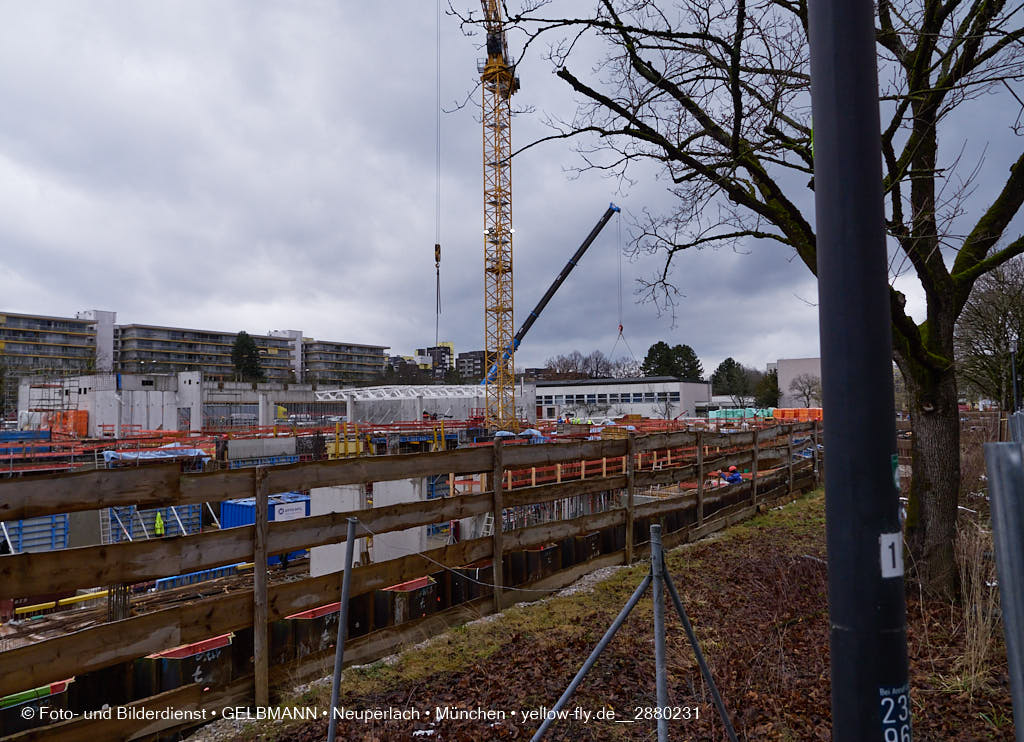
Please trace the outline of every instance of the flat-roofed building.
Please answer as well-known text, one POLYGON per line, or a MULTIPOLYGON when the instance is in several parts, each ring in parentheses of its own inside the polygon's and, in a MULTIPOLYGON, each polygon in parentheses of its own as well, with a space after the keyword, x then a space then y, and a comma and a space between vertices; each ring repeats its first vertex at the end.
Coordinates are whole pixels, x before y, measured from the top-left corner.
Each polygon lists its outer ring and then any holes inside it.
POLYGON ((780 392, 780 401, 779 406, 785 408, 796 408, 821 405, 820 394, 820 385, 821 371, 820 358, 798 358, 778 359, 776 366, 778 375, 778 384, 780 392), (800 388, 805 390, 806 396, 800 393, 800 388), (811 397, 809 406, 807 396, 811 397))
POLYGON ((12 413, 16 409, 18 384, 17 380, 28 376, 59 377, 90 371, 111 370, 114 312, 92 311, 79 313, 74 317, 65 317, 7 312, 0 315, 0 363, 9 382, 4 384, 0 399, 0 418, 5 412, 12 413))
MULTIPOLYGON (((230 356, 238 333, 197 329, 132 324, 116 326, 114 334, 115 359, 119 370, 132 373, 174 373, 184 371, 199 371, 210 377, 229 379, 237 372, 230 356)), ((251 335, 259 351, 261 367, 267 380, 285 382, 294 379, 292 364, 292 343, 288 338, 265 335, 251 335)))
POLYGON ((389 346, 368 345, 342 342, 316 340, 312 338, 302 338, 302 370, 301 380, 321 386, 343 386, 362 381, 370 380, 381 375, 387 367, 388 357, 385 352, 389 346))
POLYGON ((476 350, 459 353, 456 359, 456 369, 459 375, 468 380, 482 379, 485 374, 485 352, 482 350, 476 350))
POLYGON ((704 382, 684 382, 672 377, 639 377, 641 378, 609 379, 556 380, 536 382, 536 404, 538 417, 551 419, 561 417, 616 417, 628 414, 638 414, 647 417, 671 419, 679 417, 694 417, 706 411, 711 401, 711 384, 704 382))

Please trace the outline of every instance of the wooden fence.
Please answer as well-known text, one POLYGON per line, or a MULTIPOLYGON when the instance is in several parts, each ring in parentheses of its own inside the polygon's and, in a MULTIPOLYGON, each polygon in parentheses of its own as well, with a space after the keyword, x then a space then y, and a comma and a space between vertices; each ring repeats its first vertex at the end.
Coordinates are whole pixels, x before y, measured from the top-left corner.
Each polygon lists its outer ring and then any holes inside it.
MULTIPOLYGON (((816 485, 819 423, 802 423, 740 433, 678 432, 562 444, 497 445, 423 454, 365 457, 255 469, 183 475, 174 464, 0 480, 0 521, 125 505, 150 508, 255 496, 258 524, 191 535, 0 557, 0 595, 13 597, 143 581, 246 561, 254 562, 253 591, 240 590, 85 628, 0 652, 0 697, 132 661, 149 654, 253 627, 253 673, 219 687, 189 685, 128 704, 132 706, 213 709, 246 703, 266 704, 271 685, 321 675, 330 668, 333 649, 275 667, 268 662, 268 623, 339 600, 341 572, 267 586, 266 556, 345 541, 348 516, 359 518, 359 537, 491 513, 496 526, 492 535, 353 569, 350 594, 354 597, 438 571, 438 563, 454 568, 487 558, 500 566, 510 553, 611 527, 625 527, 624 547, 530 583, 531 588, 559 587, 598 567, 631 562, 645 553, 642 525, 671 516, 679 527, 664 537, 667 546, 695 539, 751 515, 761 503, 816 485), (485 473, 490 489, 480 493, 267 523, 267 497, 273 493, 320 487, 431 476, 485 473), (600 492, 620 493, 619 506, 603 512, 503 532, 502 510, 600 492), (752 472, 749 481, 726 487, 707 486, 708 473, 735 464, 752 472), (679 484, 679 494, 637 502, 640 489, 679 484), (811 440, 815 459, 794 462, 794 433, 811 440), (536 470, 553 466, 559 481, 537 485, 536 470), (758 472, 759 463, 783 462, 771 473, 758 472)), ((348 640, 346 662, 366 662, 395 650, 411 638, 417 639, 514 603, 522 594, 503 588, 503 569, 493 569, 494 593, 421 619, 348 640)), ((140 738, 183 725, 172 720, 89 720, 80 718, 16 734, 15 739, 95 740, 113 729, 124 738, 140 738)))

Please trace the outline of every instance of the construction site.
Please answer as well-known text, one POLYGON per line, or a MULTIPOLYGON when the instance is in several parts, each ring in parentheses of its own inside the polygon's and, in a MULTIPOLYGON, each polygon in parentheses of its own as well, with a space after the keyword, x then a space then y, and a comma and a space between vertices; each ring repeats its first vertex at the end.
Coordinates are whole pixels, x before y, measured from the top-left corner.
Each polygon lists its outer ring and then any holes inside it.
MULTIPOLYGON (((155 115, 192 107, 224 119, 225 141, 181 157, 186 174, 219 164, 246 210, 229 214, 206 180, 177 184, 203 204, 202 216, 115 184, 138 200, 93 222, 154 221, 80 239, 102 266, 102 290, 166 324, 119 324, 113 306, 65 315, 0 312, 0 738, 14 742, 128 740, 213 742, 561 739, 578 741, 821 739, 909 742, 918 739, 1009 739, 1024 703, 1023 415, 1018 387, 1018 326, 982 357, 999 367, 958 388, 968 347, 958 322, 978 279, 1024 251, 1003 234, 1021 206, 1021 161, 980 223, 955 240, 935 233, 961 226, 981 163, 952 198, 935 194, 937 123, 951 108, 946 89, 967 100, 1021 79, 1019 60, 990 62, 1024 32, 1003 30, 1002 7, 859 8, 840 3, 701 6, 600 2, 589 18, 547 18, 555 3, 482 0, 469 11, 436 3, 434 238, 423 238, 423 111, 392 132, 380 121, 425 89, 425 67, 423 18, 383 26, 386 40, 357 39, 361 9, 330 16, 349 36, 274 19, 258 50, 261 65, 315 42, 359 56, 317 57, 303 72, 194 71, 187 77, 164 59, 151 79, 185 89, 236 75, 257 97, 191 106, 173 97, 155 115), (551 250, 562 270, 513 271, 512 161, 537 144, 570 141, 584 164, 562 174, 613 176, 617 200, 653 172, 658 203, 633 203, 624 244, 621 208, 600 190, 602 213, 572 252, 551 250), (476 113, 474 212, 477 332, 441 333, 467 316, 462 296, 442 315, 442 186, 461 192, 442 172, 441 113, 476 113), (672 323, 640 362, 625 337, 622 262, 664 259, 634 292, 672 323), (542 55, 575 113, 543 111, 544 132, 513 148, 513 121, 544 103, 512 104, 542 55), (778 261, 810 269, 799 287, 767 261, 746 277, 723 254, 716 274, 680 268, 683 250, 728 247, 737 255, 756 242, 785 248, 778 261), (442 23, 478 40, 473 94, 447 107, 442 101, 442 23), (524 368, 555 297, 573 292, 573 273, 603 233, 615 247, 599 269, 617 284, 589 282, 547 332, 544 368, 524 368), (283 135, 257 117, 356 131, 341 144, 300 128, 320 148, 272 162, 253 155, 283 135), (311 114, 303 106, 312 69, 331 71, 333 106, 311 114), (611 354, 573 349, 578 326, 601 313, 611 354), (677 329, 731 352, 712 375, 677 329), (161 246, 159 258, 110 259, 104 241, 161 246), (315 331, 199 329, 201 321, 254 325, 266 318, 315 331), (878 44, 909 72, 880 94, 878 44), (414 356, 389 355, 388 333, 417 349, 414 356), (757 368, 739 362, 771 353, 797 355, 757 368), (896 116, 886 131, 875 130, 879 101, 896 116), (930 51, 952 20, 948 56, 930 51), (130 278, 148 260, 148 283, 130 278), (327 189, 340 170, 345 189, 327 189), (818 303, 799 294, 813 283, 818 303)), ((565 240, 564 213, 584 199, 554 203, 548 171, 538 168, 518 225, 565 240)), ((58 308, 94 306, 90 268, 64 256, 46 268, 58 308), (57 280, 64 262, 81 270, 73 291, 57 280)), ((86 210, 67 197, 68 222, 86 210)), ((59 243, 59 232, 24 228, 59 243)))
POLYGON ((344 423, 298 430, 248 427, 179 435, 144 430, 112 441, 51 432, 48 437, 6 435, 4 457, 17 462, 0 484, 4 539, 10 553, 0 559, 3 580, 2 733, 16 739, 143 738, 194 726, 194 719, 96 719, 102 707, 151 708, 158 704, 196 712, 232 705, 266 706, 275 687, 324 675, 333 659, 346 520, 355 516, 360 524, 351 578, 346 663, 363 663, 390 653, 413 637, 498 610, 521 598, 503 588, 565 585, 597 567, 633 561, 644 553, 649 523, 664 523, 666 544, 697 538, 753 513, 758 506, 814 485, 820 475, 819 422, 777 424, 772 420, 748 420, 742 432, 734 422, 625 420, 602 426, 543 421, 517 435, 493 436, 480 418, 454 421, 414 420, 374 426, 344 423), (745 470, 741 484, 726 484, 716 475, 731 465, 745 470), (25 721, 26 704, 66 715, 25 721), (77 539, 96 543, 64 548, 77 539))
MULTIPOLYGON (((538 398, 536 385, 515 376, 515 351, 574 267, 619 208, 611 204, 517 331, 513 329, 509 97, 520 87, 507 51, 499 4, 485 1, 487 59, 480 63, 484 142, 484 372, 481 384, 347 387, 286 380, 290 356, 301 373, 306 360, 288 349, 301 333, 260 336, 280 378, 246 382, 172 366, 146 350, 179 335, 221 350, 206 350, 205 364, 225 363, 228 335, 203 331, 113 324, 113 313, 92 312, 110 327, 107 341, 97 334, 97 370, 25 377, 18 385, 16 425, 0 433, 0 733, 11 740, 176 739, 231 708, 265 709, 295 684, 322 678, 344 652, 344 666, 375 661, 419 639, 510 607, 535 591, 551 591, 605 566, 630 564, 650 553, 651 525, 661 528, 665 547, 702 538, 819 484, 823 472, 822 409, 717 409, 709 385, 664 377, 593 380, 594 388, 555 388, 538 398)), ((440 243, 434 256, 440 281, 440 243)))

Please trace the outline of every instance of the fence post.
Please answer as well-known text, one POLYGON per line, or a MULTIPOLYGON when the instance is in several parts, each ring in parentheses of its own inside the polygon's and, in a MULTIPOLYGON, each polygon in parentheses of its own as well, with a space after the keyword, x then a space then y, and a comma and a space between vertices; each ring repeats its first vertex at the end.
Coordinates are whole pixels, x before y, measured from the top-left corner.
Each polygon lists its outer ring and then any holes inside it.
POLYGON ((757 506, 757 486, 759 455, 759 436, 760 430, 755 428, 753 432, 753 456, 751 486, 751 498, 753 506, 757 506))
POLYGON ((818 447, 819 443, 818 426, 818 421, 813 421, 812 436, 812 454, 814 481, 815 487, 820 486, 821 476, 819 461, 819 452, 818 447))
POLYGON ((493 470, 492 479, 493 483, 492 504, 493 525, 492 544, 493 559, 492 564, 495 606, 497 610, 502 610, 503 566, 503 486, 504 482, 503 445, 501 439, 495 439, 493 447, 493 470))
POLYGON ((256 708, 269 706, 268 635, 267 570, 268 497, 269 487, 266 468, 261 467, 256 470, 255 479, 254 574, 254 610, 253 625, 254 669, 254 697, 256 708))
POLYGON ((787 432, 787 456, 788 478, 788 493, 792 496, 794 489, 793 451, 793 427, 791 424, 786 426, 787 432))
POLYGON ((627 439, 626 474, 627 481, 626 492, 625 537, 625 563, 628 565, 632 563, 634 554, 633 510, 634 498, 635 454, 635 432, 629 432, 627 439))
POLYGON ((705 479, 704 466, 704 448, 703 439, 704 435, 703 431, 699 430, 696 433, 697 476, 697 527, 702 526, 704 521, 704 483, 705 479))

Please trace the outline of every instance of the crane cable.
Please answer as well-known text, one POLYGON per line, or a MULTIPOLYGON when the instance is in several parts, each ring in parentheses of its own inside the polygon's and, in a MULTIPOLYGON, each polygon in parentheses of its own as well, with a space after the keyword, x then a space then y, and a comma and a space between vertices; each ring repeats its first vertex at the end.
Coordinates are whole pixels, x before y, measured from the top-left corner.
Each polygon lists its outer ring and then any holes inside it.
POLYGON ((614 362, 614 352, 621 340, 635 363, 640 364, 624 336, 623 319, 622 280, 622 251, 621 211, 616 214, 617 228, 617 236, 616 247, 618 267, 618 283, 617 287, 618 311, 618 336, 608 356, 609 361, 614 362))
POLYGON ((440 222, 441 218, 441 195, 440 191, 441 183, 441 1, 437 0, 436 5, 436 72, 435 151, 435 244, 434 248, 436 279, 435 343, 436 348, 439 343, 439 323, 441 312, 440 264, 441 256, 440 222))

